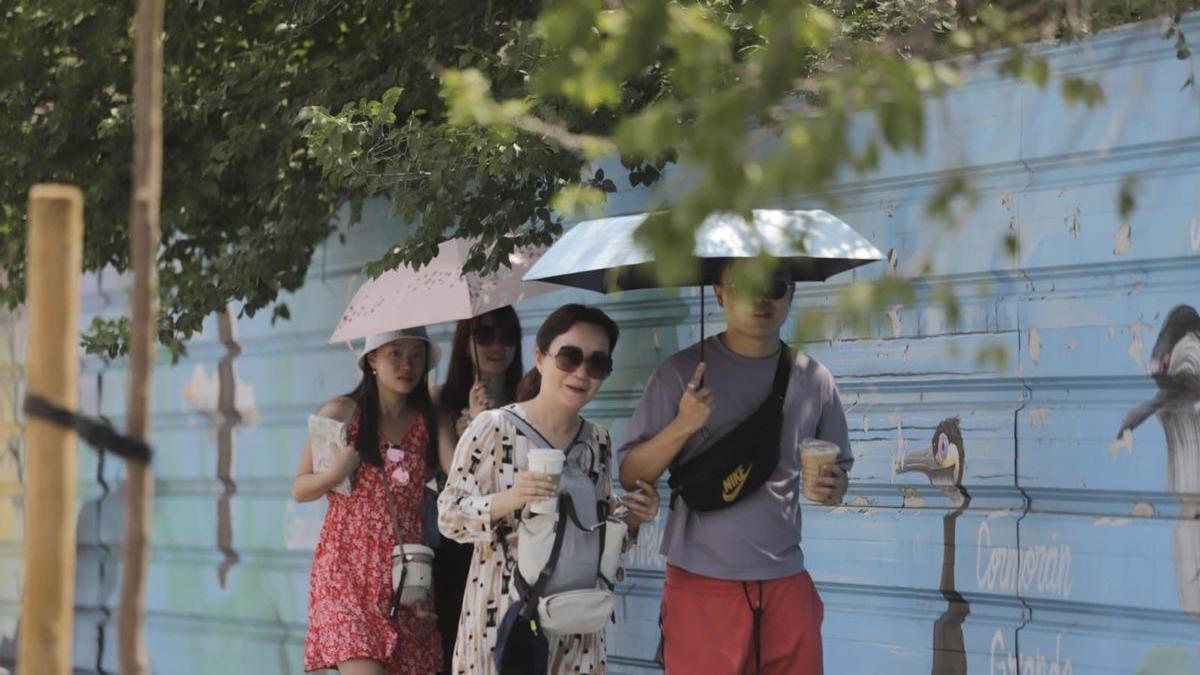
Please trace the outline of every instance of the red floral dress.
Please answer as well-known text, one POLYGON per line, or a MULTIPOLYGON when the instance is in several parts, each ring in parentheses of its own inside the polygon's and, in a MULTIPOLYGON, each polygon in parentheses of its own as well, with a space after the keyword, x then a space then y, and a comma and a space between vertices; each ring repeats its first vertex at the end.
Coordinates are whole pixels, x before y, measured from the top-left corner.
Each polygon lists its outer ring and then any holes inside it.
MULTIPOLYGON (((369 658, 383 663, 390 673, 398 675, 428 675, 441 669, 442 651, 435 620, 417 618, 411 609, 402 606, 394 622, 386 619, 391 600, 391 553, 396 538, 384 480, 390 480, 402 534, 406 542, 424 543, 421 514, 426 481, 432 476, 425 459, 428 432, 423 418, 419 415, 396 447, 381 438, 380 445, 385 467, 361 464, 354 477, 350 495, 327 492, 329 502, 312 565, 307 634, 305 645, 305 670, 336 669, 339 662, 355 658, 369 658)), ((357 417, 349 424, 348 435, 352 440, 357 432, 357 417)))

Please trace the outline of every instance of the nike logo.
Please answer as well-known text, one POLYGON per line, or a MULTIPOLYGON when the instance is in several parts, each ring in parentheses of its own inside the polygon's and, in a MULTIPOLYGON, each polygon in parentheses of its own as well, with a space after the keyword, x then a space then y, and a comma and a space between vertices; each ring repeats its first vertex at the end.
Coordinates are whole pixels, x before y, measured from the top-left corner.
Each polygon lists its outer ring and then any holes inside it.
POLYGON ((727 503, 734 502, 744 488, 753 464, 747 465, 740 465, 723 479, 723 490, 722 499, 727 503))

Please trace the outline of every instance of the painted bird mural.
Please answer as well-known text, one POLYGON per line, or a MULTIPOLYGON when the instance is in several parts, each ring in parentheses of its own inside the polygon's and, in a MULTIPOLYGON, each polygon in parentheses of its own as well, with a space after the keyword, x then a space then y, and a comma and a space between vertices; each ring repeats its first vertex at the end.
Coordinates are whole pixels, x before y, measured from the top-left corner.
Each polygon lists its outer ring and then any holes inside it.
POLYGON ((919 450, 898 454, 893 463, 896 473, 917 472, 925 474, 933 486, 952 487, 961 485, 965 464, 959 417, 945 419, 937 426, 930 446, 919 450))
MULTIPOLYGON (((1118 439, 1127 436, 1153 414, 1157 416, 1165 432, 1167 449, 1167 472, 1168 490, 1177 495, 1200 495, 1200 315, 1194 307, 1179 304, 1168 313, 1151 353, 1150 374, 1159 389, 1154 397, 1130 411, 1124 419, 1118 432, 1118 439)), ((1190 498, 1180 500, 1180 516, 1173 532, 1173 548, 1182 609, 1200 619, 1200 503, 1190 498)))
POLYGON ((895 473, 918 472, 925 474, 932 484, 950 493, 954 507, 943 518, 943 556, 939 589, 947 603, 947 608, 934 624, 932 675, 964 674, 968 671, 962 627, 970 612, 970 605, 955 588, 956 520, 970 504, 970 495, 961 485, 966 465, 965 448, 958 417, 944 419, 936 427, 929 447, 896 455, 894 462, 895 473))

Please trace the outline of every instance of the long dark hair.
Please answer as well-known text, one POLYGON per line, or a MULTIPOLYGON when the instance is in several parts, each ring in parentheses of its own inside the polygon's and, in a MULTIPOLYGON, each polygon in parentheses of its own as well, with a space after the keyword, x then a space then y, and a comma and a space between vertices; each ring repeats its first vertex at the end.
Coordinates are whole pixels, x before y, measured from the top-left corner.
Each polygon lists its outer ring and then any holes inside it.
POLYGON ((504 378, 505 395, 509 401, 516 399, 517 388, 524 371, 520 343, 521 329, 517 312, 510 306, 505 306, 471 319, 458 321, 453 340, 446 380, 439 397, 438 408, 447 419, 454 420, 460 416, 463 409, 469 407, 469 393, 475 381, 475 370, 472 364, 470 352, 472 346, 471 342, 477 330, 484 325, 484 318, 492 318, 497 329, 501 332, 510 332, 518 337, 513 360, 505 371, 504 378))
MULTIPOLYGON (((554 339, 570 330, 576 323, 588 323, 601 328, 607 335, 609 342, 609 355, 613 354, 619 335, 619 327, 606 313, 596 307, 573 303, 559 307, 549 315, 538 330, 536 337, 536 346, 543 354, 547 354, 554 339)), ((541 375, 535 366, 526 374, 518 386, 516 400, 522 402, 534 398, 540 391, 541 375)))
MULTIPOLYGON (((385 466, 380 449, 379 419, 381 415, 380 399, 376 378, 367 359, 364 355, 360 362, 361 378, 357 387, 345 396, 355 401, 358 412, 358 431, 353 445, 364 463, 380 467, 385 466)), ((406 398, 406 404, 415 408, 423 418, 427 431, 426 464, 432 469, 437 469, 440 465, 438 449, 438 430, 435 413, 427 382, 428 370, 425 371, 420 380, 406 398)), ((429 358, 429 345, 426 341, 426 364, 429 358)))

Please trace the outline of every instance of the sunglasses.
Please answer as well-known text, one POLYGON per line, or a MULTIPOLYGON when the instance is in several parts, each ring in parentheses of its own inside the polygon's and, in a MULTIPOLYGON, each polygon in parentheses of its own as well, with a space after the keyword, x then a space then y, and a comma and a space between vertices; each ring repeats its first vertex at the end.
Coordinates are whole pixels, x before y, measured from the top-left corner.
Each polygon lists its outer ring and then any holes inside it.
MULTIPOLYGON (((581 347, 566 345, 561 348, 555 356, 555 363, 559 370, 570 373, 576 371, 580 365, 585 363, 585 357, 581 347)), ((611 374, 613 367, 613 360, 609 354, 602 352, 594 352, 586 357, 586 371, 588 376, 595 379, 605 379, 611 374)))
POLYGON ((508 347, 513 347, 517 345, 519 338, 515 331, 495 326, 485 326, 473 330, 473 339, 476 344, 481 347, 489 347, 498 342, 502 345, 508 347))
MULTIPOLYGON (((787 294, 791 286, 790 282, 784 279, 773 279, 769 286, 760 290, 758 297, 768 298, 772 300, 779 300, 784 298, 787 294)), ((734 294, 738 294, 738 286, 733 281, 723 285, 731 290, 734 294)))

